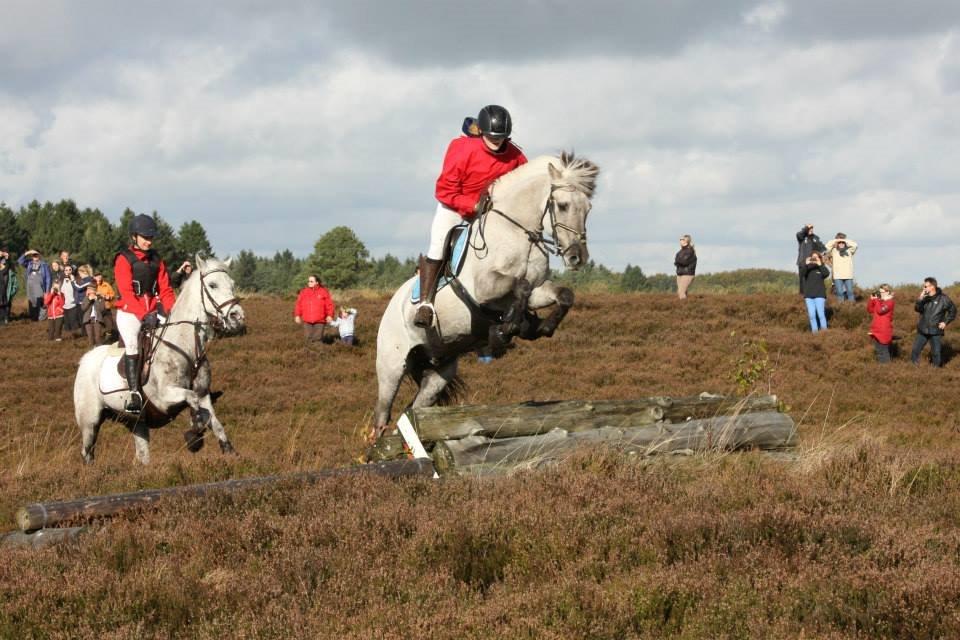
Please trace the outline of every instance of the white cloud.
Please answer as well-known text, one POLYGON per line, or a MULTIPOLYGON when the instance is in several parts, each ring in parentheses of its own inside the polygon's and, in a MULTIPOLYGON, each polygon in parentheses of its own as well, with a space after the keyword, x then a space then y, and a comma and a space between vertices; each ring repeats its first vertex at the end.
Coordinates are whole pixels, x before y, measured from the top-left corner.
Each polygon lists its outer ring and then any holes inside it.
POLYGON ((750 27, 756 28, 764 32, 770 32, 780 24, 788 14, 788 7, 784 2, 780 1, 761 3, 743 14, 743 20, 744 24, 750 27))

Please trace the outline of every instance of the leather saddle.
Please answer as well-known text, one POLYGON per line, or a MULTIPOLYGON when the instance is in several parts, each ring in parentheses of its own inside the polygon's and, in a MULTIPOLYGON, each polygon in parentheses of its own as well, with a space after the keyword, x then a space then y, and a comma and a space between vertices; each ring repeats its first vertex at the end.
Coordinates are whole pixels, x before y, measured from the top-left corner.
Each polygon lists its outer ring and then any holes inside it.
MULTIPOLYGON (((140 372, 140 382, 141 390, 146 383, 149 376, 150 368, 150 360, 147 356, 150 352, 152 346, 153 330, 141 330, 138 337, 138 365, 140 372)), ((121 379, 126 380, 124 358, 122 355, 117 362, 117 372, 121 379)), ((118 345, 121 349, 125 347, 122 335, 118 340, 118 345)))
MULTIPOLYGON (((460 223, 449 230, 444 246, 444 254, 440 268, 436 289, 438 291, 450 283, 451 279, 459 274, 463 267, 467 253, 467 248, 471 230, 471 226, 467 223, 460 223)), ((421 297, 419 277, 415 281, 411 291, 411 302, 415 304, 419 303, 421 297)))

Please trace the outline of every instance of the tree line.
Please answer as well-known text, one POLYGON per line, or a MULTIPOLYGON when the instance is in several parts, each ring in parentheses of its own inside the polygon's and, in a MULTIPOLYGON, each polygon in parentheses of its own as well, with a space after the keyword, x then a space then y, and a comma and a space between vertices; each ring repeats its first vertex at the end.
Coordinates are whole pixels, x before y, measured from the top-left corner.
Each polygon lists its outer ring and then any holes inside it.
MULTIPOLYGON (((381 258, 372 258, 364 244, 348 226, 337 226, 322 235, 314 245, 313 252, 305 258, 298 258, 289 250, 278 251, 272 256, 260 256, 249 250, 242 250, 234 257, 231 268, 233 278, 242 291, 281 295, 292 293, 303 287, 308 275, 317 274, 328 288, 392 291, 415 273, 415 257, 399 258, 389 254, 381 258)), ((51 259, 62 250, 70 250, 72 259, 77 264, 87 263, 111 280, 114 255, 128 242, 127 227, 135 212, 126 208, 115 225, 98 209, 79 208, 73 200, 62 200, 57 203, 34 201, 16 210, 0 202, 0 248, 6 247, 12 254, 19 255, 28 249, 35 249, 51 259)), ((577 290, 612 292, 668 292, 676 290, 675 275, 662 273, 645 274, 639 266, 628 264, 621 273, 591 261, 578 271, 554 271, 551 278, 577 290)), ((742 269, 696 276, 696 291, 715 293, 790 292, 797 286, 795 272, 766 269, 742 269)), ((153 246, 172 269, 199 253, 204 257, 215 256, 204 227, 195 220, 183 223, 177 231, 159 215, 152 212, 159 231, 153 246)))
MULTIPOLYGON (((89 264, 109 279, 113 279, 113 262, 117 251, 128 244, 127 226, 136 213, 127 207, 115 225, 98 209, 80 209, 73 200, 65 199, 57 203, 47 202, 42 204, 35 200, 16 211, 0 201, 0 248, 5 248, 13 255, 21 255, 29 249, 36 250, 49 259, 54 259, 63 250, 69 251, 74 264, 89 264)), ((200 223, 194 220, 183 223, 177 231, 154 211, 152 215, 157 224, 158 234, 154 240, 154 247, 169 265, 175 266, 197 254, 206 257, 214 256, 206 231, 200 223)))

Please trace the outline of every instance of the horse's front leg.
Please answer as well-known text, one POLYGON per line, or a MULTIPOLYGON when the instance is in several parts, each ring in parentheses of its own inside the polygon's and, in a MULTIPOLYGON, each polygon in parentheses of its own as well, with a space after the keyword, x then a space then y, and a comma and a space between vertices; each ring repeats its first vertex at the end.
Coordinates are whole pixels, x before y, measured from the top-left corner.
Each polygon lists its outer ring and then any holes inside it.
POLYGON ((559 324, 568 313, 574 302, 574 294, 571 289, 559 286, 548 280, 532 291, 529 300, 529 310, 536 310, 556 304, 556 307, 549 316, 541 321, 531 321, 525 332, 520 336, 528 339, 535 339, 541 337, 552 337, 559 324))
POLYGON ((193 414, 194 424, 194 428, 201 431, 207 427, 211 429, 216 437, 223 453, 237 453, 229 440, 224 428, 215 414, 210 393, 200 397, 199 403, 200 407, 197 413, 193 414))
POLYGON ((502 317, 502 322, 491 326, 489 332, 489 347, 492 354, 496 356, 502 355, 513 336, 517 335, 521 332, 527 311, 529 298, 533 289, 528 281, 522 278, 516 282, 513 288, 513 301, 502 317))

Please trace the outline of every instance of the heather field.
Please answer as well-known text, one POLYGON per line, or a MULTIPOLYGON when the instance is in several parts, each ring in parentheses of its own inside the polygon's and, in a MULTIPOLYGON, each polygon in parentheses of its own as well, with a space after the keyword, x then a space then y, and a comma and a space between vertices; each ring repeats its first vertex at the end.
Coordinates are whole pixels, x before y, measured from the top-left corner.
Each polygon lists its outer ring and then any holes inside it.
MULTIPOLYGON (((683 304, 667 294, 583 294, 554 339, 519 343, 506 357, 487 366, 465 357, 466 403, 758 392, 777 394, 799 426, 797 457, 788 461, 756 452, 665 458, 640 464, 600 450, 584 452, 555 469, 501 478, 428 480, 342 479, 204 499, 170 500, 161 508, 95 522, 78 543, 38 550, 0 549, 0 637, 40 638, 960 638, 960 419, 956 414, 960 361, 955 327, 948 329, 946 367, 912 366, 907 359, 915 322, 910 290, 899 291, 895 325, 902 352, 890 366, 876 365, 867 337, 868 317, 862 303, 836 309, 829 332, 810 335, 801 298, 793 294, 696 295, 683 304)), ((240 455, 224 457, 210 435, 201 453, 189 454, 181 436, 187 417, 153 433, 149 468, 135 466, 132 437, 121 425, 103 425, 94 466, 83 466, 72 411, 73 374, 84 347, 80 342, 48 343, 43 327, 21 321, 0 329, 3 376, 0 404, 0 531, 14 528, 13 514, 23 503, 353 464, 362 453, 376 391, 374 367, 376 326, 388 296, 346 291, 337 300, 358 307, 359 348, 305 344, 290 317, 291 299, 255 298, 245 300, 250 332, 213 344, 214 389, 223 390, 216 409, 240 455)), ((409 384, 401 390, 401 405, 413 395, 409 384)))

